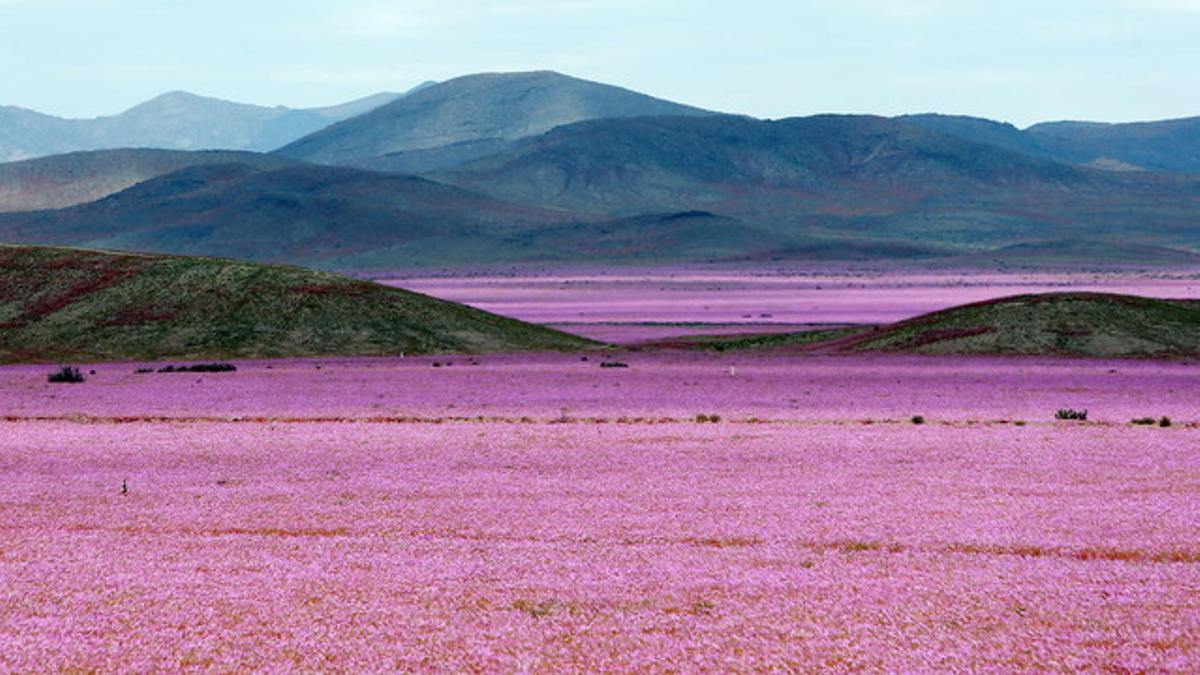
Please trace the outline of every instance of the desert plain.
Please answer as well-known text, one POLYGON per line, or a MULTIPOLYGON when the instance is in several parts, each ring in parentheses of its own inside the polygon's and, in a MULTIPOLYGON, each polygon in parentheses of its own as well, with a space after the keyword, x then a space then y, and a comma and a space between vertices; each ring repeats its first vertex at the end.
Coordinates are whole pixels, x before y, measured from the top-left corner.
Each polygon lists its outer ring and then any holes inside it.
POLYGON ((785 349, 719 353, 643 343, 682 333, 882 322, 973 299, 1027 291, 1028 284, 1076 288, 1089 284, 1166 297, 1200 297, 1194 275, 1039 278, 876 278, 869 287, 845 278, 681 277, 415 279, 408 287, 625 345, 586 352, 239 361, 229 373, 138 373, 141 363, 89 364, 84 385, 48 384, 46 365, 0 367, 0 671, 675 671, 1190 671, 1200 663, 1200 362, 818 353, 785 349), (1055 419, 1066 408, 1089 411, 1086 420, 1055 419))

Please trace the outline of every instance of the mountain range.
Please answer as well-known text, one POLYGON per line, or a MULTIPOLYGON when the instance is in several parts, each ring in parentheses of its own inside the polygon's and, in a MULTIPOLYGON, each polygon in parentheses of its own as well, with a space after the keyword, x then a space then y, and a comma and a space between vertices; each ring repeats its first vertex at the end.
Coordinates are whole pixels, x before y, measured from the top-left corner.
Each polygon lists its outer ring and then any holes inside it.
POLYGON ((971 117, 926 114, 905 116, 900 119, 934 130, 971 140, 1063 162, 1116 171, 1155 171, 1189 173, 1200 173, 1200 117, 1152 122, 1113 124, 1090 122, 1051 122, 1036 124, 1022 131, 1009 124, 971 117))
MULTIPOLYGON (((356 116, 403 96, 395 93, 383 92, 345 103, 326 107, 295 109, 282 106, 270 107, 231 102, 181 91, 163 94, 118 114, 90 119, 67 119, 12 106, 0 106, 0 161, 11 161, 79 151, 119 148, 151 148, 185 150, 221 149, 226 150, 269 151, 344 119, 356 116)), ((429 83, 413 89, 418 91, 429 83)))
POLYGON ((317 129, 270 154, 107 150, 0 165, 0 212, 0 240, 218 255, 350 270, 594 260, 653 262, 943 258, 968 264, 1019 264, 1021 260, 1191 264, 1200 241, 1200 119, 1113 125, 1053 122, 1023 129, 971 117, 830 115, 772 120, 716 113, 550 72, 468 75, 414 91, 317 129))

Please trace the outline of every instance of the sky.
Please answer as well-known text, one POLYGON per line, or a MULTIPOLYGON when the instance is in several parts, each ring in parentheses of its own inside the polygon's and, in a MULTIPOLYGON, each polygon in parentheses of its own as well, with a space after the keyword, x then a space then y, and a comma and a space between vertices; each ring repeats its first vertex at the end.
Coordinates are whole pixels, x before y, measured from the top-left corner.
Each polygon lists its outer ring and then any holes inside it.
POLYGON ((243 102, 300 107, 328 105, 379 91, 402 91, 426 80, 443 80, 473 72, 549 69, 707 108, 773 119, 826 112, 892 114, 927 112, 975 115, 1025 125, 1053 119, 1128 121, 1200 115, 1200 0, 1017 0, 978 2, 971 0, 519 0, 488 2, 477 0, 204 0, 0 0, 0 105, 16 105, 70 118, 113 114, 168 90, 181 90, 243 102))

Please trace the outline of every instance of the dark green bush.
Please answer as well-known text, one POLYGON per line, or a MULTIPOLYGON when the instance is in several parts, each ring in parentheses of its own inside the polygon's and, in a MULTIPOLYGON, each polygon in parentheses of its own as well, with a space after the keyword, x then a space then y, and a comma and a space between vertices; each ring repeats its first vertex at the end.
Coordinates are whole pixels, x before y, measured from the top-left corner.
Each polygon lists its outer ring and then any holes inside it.
POLYGON ((158 369, 158 373, 187 372, 214 373, 217 372, 233 372, 237 370, 235 365, 227 363, 209 363, 205 364, 200 364, 181 366, 173 366, 169 365, 158 369))
POLYGON ((48 382, 53 383, 81 383, 85 382, 85 377, 77 367, 63 366, 57 371, 48 375, 48 382))

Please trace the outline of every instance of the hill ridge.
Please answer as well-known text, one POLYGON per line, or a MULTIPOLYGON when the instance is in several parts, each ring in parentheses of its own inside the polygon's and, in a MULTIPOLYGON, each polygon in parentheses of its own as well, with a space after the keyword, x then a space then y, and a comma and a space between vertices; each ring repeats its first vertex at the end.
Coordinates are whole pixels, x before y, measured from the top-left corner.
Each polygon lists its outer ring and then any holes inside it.
POLYGON ((821 353, 875 352, 956 355, 1200 359, 1200 300, 1173 300, 1104 292, 1063 291, 1006 296, 950 307, 886 325, 859 330, 843 329, 836 332, 781 334, 703 341, 696 346, 712 349, 778 348, 821 353))
POLYGON ((0 245, 0 362, 113 361, 373 355, 579 349, 596 344, 585 339, 393 287, 328 273, 283 265, 267 265, 220 259, 61 248, 0 245))

